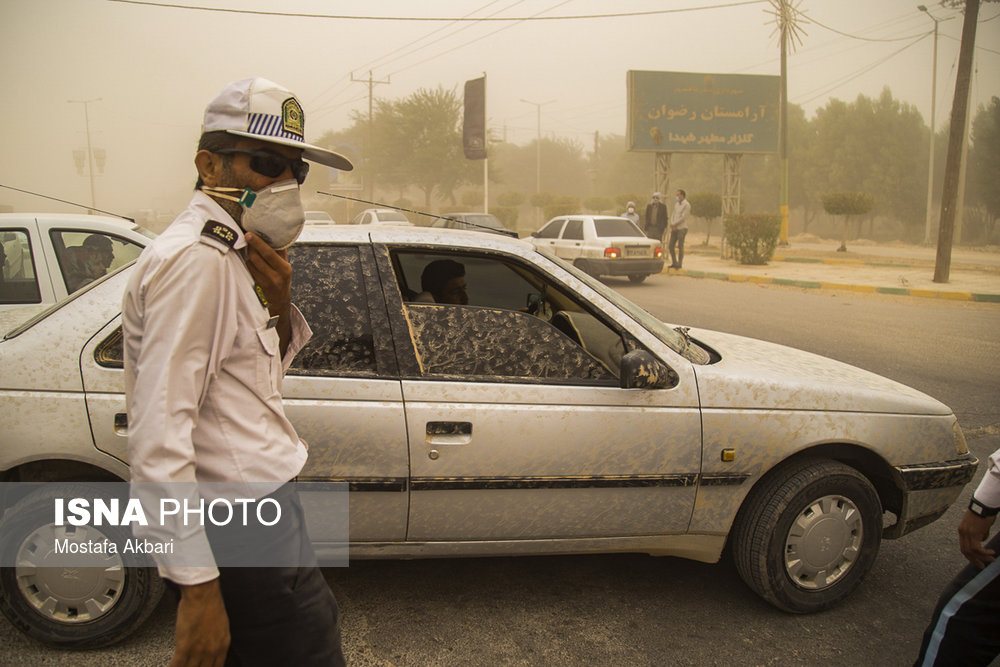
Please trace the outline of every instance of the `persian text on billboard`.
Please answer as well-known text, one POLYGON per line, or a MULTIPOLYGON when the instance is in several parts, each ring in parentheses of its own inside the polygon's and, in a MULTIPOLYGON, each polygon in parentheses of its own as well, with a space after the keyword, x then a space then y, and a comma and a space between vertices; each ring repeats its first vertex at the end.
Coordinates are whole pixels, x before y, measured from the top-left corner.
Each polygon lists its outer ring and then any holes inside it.
POLYGON ((630 150, 668 152, 768 153, 777 151, 780 77, 775 76, 643 71, 628 71, 629 117, 630 150))

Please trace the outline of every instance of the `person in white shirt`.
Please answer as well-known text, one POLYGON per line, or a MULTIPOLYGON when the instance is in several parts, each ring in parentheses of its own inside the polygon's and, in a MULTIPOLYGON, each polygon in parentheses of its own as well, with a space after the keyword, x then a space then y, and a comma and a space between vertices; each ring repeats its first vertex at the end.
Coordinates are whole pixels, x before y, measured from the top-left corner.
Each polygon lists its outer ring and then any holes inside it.
MULTIPOLYGON (((353 167, 345 157, 305 142, 302 107, 292 93, 267 79, 255 78, 231 82, 207 107, 195 163, 199 178, 189 207, 139 256, 122 303, 129 428, 129 452, 133 489, 148 483, 235 483, 279 500, 303 537, 301 510, 292 482, 307 459, 306 447, 284 414, 280 393, 282 376, 312 333, 300 312, 291 303, 291 268, 284 249, 296 238, 304 223, 299 188, 309 169, 303 158, 347 171, 353 167)), ((234 663, 245 665, 260 664, 343 665, 337 604, 318 567, 215 567, 212 562, 190 566, 156 558, 161 575, 180 589, 173 665, 234 663)), ((220 555, 208 524, 203 529, 175 530, 176 551, 197 550, 212 544, 211 554, 220 555)))
POLYGON ((688 229, 688 218, 691 208, 690 202, 686 198, 686 191, 677 189, 675 206, 669 224, 669 240, 668 247, 671 260, 671 264, 668 268, 681 269, 683 264, 685 239, 688 229))
POLYGON ((1000 560, 996 559, 1000 547, 1000 531, 985 545, 1000 509, 1000 448, 988 458, 986 473, 974 493, 958 528, 960 550, 970 563, 951 581, 939 599, 930 623, 925 631, 919 655, 914 665, 989 665, 1000 655, 1000 560))

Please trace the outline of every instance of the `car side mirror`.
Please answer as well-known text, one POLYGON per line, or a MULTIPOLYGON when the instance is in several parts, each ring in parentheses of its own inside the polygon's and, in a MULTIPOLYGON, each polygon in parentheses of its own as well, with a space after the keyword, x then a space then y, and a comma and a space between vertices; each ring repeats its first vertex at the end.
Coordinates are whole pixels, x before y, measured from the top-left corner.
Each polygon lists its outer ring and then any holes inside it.
POLYGON ((539 232, 537 231, 535 231, 530 234, 531 237, 538 238, 539 236, 539 232))
POLYGON ((620 386, 624 389, 657 389, 673 387, 676 383, 676 374, 649 352, 645 350, 634 350, 623 355, 620 366, 620 386))

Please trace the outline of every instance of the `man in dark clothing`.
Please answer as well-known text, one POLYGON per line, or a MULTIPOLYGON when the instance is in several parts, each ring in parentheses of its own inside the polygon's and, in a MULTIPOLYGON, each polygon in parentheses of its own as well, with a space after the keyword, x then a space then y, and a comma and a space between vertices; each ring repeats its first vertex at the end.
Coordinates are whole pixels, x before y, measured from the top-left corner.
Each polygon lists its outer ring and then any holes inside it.
POLYGON ((661 196, 659 192, 655 192, 652 196, 652 201, 647 205, 645 213, 643 230, 648 237, 662 241, 663 235, 668 223, 668 214, 666 205, 661 200, 661 196))

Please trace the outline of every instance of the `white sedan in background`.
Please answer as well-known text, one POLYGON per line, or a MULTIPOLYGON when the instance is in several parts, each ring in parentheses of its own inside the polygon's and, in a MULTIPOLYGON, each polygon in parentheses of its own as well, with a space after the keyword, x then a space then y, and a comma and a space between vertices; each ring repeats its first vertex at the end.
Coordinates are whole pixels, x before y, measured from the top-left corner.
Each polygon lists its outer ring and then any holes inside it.
POLYGON ((650 275, 660 273, 664 265, 662 243, 658 240, 650 239, 630 220, 620 217, 592 215, 568 215, 554 218, 527 239, 538 249, 564 259, 591 276, 626 276, 634 283, 642 282, 650 275))
POLYGON ((413 224, 409 220, 402 212, 392 209, 366 209, 357 215, 351 220, 350 224, 355 225, 378 225, 405 226, 413 224))

